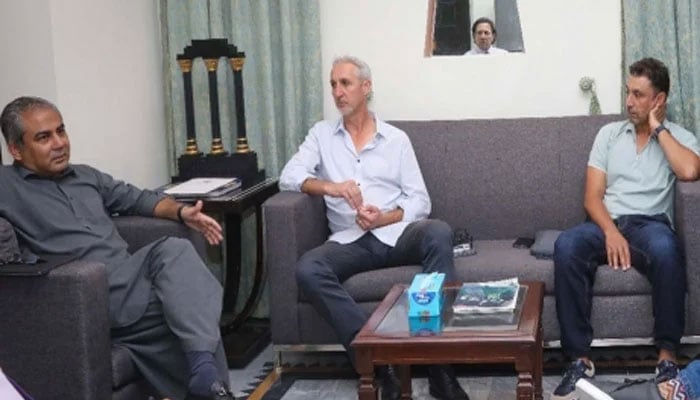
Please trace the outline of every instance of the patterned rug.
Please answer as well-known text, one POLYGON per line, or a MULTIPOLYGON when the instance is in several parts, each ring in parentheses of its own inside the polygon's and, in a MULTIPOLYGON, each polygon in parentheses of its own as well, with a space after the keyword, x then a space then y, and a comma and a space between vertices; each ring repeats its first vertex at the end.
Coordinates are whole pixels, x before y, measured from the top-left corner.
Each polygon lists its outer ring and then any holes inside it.
MULTIPOLYGON (((288 371, 278 375, 270 362, 263 369, 254 382, 249 383, 250 389, 236 394, 236 400, 344 400, 357 399, 357 376, 350 369, 340 369, 334 365, 329 366, 311 365, 287 367, 288 371)), ((515 388, 518 380, 513 371, 507 368, 489 368, 485 371, 483 367, 459 366, 457 370, 458 380, 472 400, 516 400, 515 388)), ((592 382, 603 391, 610 391, 624 383, 628 379, 651 378, 652 374, 649 368, 634 368, 630 370, 613 369, 600 371, 592 382)), ((424 368, 415 366, 412 370, 412 400, 430 400, 434 399, 430 394, 424 368)), ((562 377, 555 371, 547 370, 543 382, 544 399, 549 399, 553 391, 562 377)))

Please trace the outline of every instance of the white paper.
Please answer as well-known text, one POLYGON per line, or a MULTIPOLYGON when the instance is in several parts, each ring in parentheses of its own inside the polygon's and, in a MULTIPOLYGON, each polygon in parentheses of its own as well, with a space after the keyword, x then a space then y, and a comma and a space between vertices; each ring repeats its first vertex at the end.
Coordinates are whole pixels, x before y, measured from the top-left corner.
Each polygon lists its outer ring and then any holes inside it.
POLYGON ((237 180, 237 178, 194 178, 176 185, 163 191, 167 194, 172 195, 201 195, 206 194, 216 189, 231 183, 237 180))
POLYGON ((15 389, 13 385, 9 382, 4 374, 0 368, 0 399, 7 400, 23 400, 23 398, 15 389))
POLYGON ((614 400, 614 399, 597 387, 591 383, 584 379, 579 379, 576 383, 576 393, 579 397, 577 398, 580 400, 614 400))

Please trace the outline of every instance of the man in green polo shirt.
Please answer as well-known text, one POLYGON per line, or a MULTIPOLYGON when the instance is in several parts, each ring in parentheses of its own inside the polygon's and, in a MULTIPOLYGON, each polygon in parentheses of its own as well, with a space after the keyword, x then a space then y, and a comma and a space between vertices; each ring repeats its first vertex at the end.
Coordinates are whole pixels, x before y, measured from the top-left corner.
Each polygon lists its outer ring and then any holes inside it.
POLYGON ((676 180, 687 181, 697 180, 700 173, 700 148, 697 138, 690 132, 666 119, 666 105, 670 84, 668 69, 661 61, 646 57, 629 66, 626 102, 628 120, 609 124, 602 128, 595 139, 589 158, 586 178, 584 204, 589 221, 563 232, 555 243, 555 295, 563 351, 574 360, 568 367, 560 384, 554 391, 552 400, 573 399, 576 380, 594 375, 594 367, 589 357, 593 331, 590 320, 593 282, 598 265, 607 264, 615 270, 625 271, 633 266, 646 276, 653 288, 654 327, 655 343, 659 351, 656 375, 658 383, 675 377, 678 371, 675 355, 685 325, 685 294, 686 280, 684 255, 673 227, 674 188, 676 180))

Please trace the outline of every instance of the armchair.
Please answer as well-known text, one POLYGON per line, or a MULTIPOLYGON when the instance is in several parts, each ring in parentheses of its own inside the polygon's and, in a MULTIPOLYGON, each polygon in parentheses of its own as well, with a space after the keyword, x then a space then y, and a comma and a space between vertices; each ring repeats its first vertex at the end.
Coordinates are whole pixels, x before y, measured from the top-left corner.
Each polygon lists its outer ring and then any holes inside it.
MULTIPOLYGON (((0 364, 5 372, 37 399, 108 399, 117 400, 148 399, 151 390, 133 364, 125 348, 111 344, 108 314, 108 288, 105 265, 80 260, 76 260, 55 269, 45 276, 35 277, 14 277, 0 276, 0 308, 2 315, 0 326, 0 364)), ((162 236, 175 236, 190 239, 200 255, 204 256, 205 244, 203 236, 176 222, 160 219, 130 216, 113 219, 119 232, 129 245, 129 250, 133 251, 162 236)))

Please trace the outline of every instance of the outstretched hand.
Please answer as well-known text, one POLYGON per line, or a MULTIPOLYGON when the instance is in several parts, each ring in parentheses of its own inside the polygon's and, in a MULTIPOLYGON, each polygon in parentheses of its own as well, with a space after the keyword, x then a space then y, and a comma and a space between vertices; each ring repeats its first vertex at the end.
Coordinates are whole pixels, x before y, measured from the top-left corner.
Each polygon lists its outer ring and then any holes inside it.
POLYGON ((202 201, 200 200, 193 205, 186 206, 182 209, 181 214, 183 220, 187 226, 203 234, 209 244, 215 245, 219 244, 223 238, 222 228, 216 220, 201 212, 203 205, 202 201))

